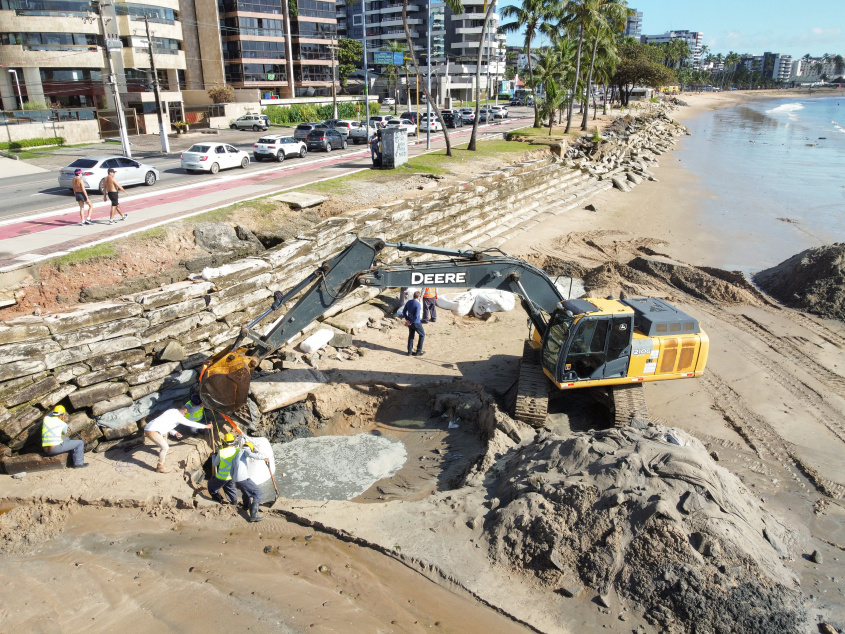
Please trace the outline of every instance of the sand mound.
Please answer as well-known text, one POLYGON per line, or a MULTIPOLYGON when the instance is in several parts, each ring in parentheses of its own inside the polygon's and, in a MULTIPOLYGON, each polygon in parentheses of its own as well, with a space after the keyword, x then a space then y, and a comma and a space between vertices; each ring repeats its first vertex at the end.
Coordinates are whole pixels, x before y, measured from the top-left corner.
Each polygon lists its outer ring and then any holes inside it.
POLYGON ((65 507, 48 504, 38 504, 33 506, 19 506, 0 516, 0 554, 20 554, 32 551, 49 539, 62 532, 69 514, 65 507))
POLYGON ((757 273, 753 279, 762 289, 786 305, 801 309, 829 318, 843 320, 845 316, 845 243, 836 243, 804 251, 771 268, 757 273))
POLYGON ((584 286, 588 295, 594 297, 610 296, 619 297, 624 293, 629 296, 650 295, 655 294, 655 280, 649 276, 623 264, 616 262, 608 262, 588 271, 583 278, 584 286))
POLYGON ((507 464, 493 485, 500 504, 487 521, 492 559, 511 568, 532 573, 549 586, 569 595, 579 594, 584 584, 603 595, 615 593, 644 612, 645 618, 664 631, 783 633, 797 631, 803 625, 803 611, 795 579, 779 559, 789 555, 784 544, 785 528, 756 501, 736 477, 715 463, 699 440, 677 429, 653 426, 641 431, 632 428, 577 434, 566 439, 550 435, 521 450, 507 464))

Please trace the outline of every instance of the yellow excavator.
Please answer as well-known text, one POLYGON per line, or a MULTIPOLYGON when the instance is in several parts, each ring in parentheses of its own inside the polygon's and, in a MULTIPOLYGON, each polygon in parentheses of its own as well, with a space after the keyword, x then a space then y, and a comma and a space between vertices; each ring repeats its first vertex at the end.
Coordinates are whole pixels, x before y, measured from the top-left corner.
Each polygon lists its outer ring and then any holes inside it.
POLYGON ((263 358, 274 352, 353 290, 361 287, 390 288, 421 286, 498 289, 516 293, 532 324, 531 334, 525 343, 514 401, 514 417, 535 426, 542 426, 546 419, 551 384, 560 390, 592 388, 610 408, 615 424, 620 426, 648 416, 642 392, 643 382, 696 377, 704 372, 710 343, 698 321, 660 298, 597 298, 565 299, 557 285, 541 269, 497 249, 477 250, 453 250, 406 243, 391 243, 375 238, 359 238, 287 292, 276 291, 272 306, 244 328, 230 348, 214 356, 201 368, 199 393, 206 407, 234 417, 247 401, 251 373, 263 358), (414 261, 409 257, 398 263, 377 263, 378 256, 387 246, 405 252, 433 254, 443 259, 414 261), (271 322, 263 336, 252 330, 299 295, 295 304, 271 322))

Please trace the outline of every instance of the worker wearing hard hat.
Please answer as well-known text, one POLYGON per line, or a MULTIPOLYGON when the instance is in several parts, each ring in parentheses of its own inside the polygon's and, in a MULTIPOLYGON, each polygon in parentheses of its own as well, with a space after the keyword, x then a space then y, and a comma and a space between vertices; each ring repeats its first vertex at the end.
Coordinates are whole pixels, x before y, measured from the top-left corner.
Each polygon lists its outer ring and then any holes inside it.
POLYGON ((187 408, 183 406, 178 409, 174 408, 167 410, 159 416, 147 424, 144 429, 144 435, 159 447, 159 457, 156 471, 160 473, 167 473, 171 471, 165 467, 165 461, 169 448, 166 438, 168 434, 174 435, 177 439, 181 439, 182 435, 174 430, 179 424, 198 429, 211 429, 211 424, 202 425, 186 418, 187 408))
POLYGON ((237 502, 237 491, 232 475, 234 463, 238 460, 239 449, 234 434, 228 432, 223 439, 222 445, 212 459, 212 463, 216 468, 216 474, 208 481, 208 490, 211 498, 223 504, 223 497, 219 494, 222 488, 228 502, 234 506, 237 502))
POLYGON ((65 407, 57 404, 52 411, 43 418, 42 425, 42 450, 49 455, 55 455, 72 452, 72 468, 80 468, 89 466, 84 461, 84 444, 82 440, 73 440, 62 435, 68 430, 68 415, 65 407))
POLYGON ((241 490, 243 499, 244 508, 250 511, 250 515, 248 521, 253 522, 263 521, 264 517, 258 515, 259 506, 262 500, 262 495, 261 491, 255 483, 250 479, 247 464, 247 458, 265 461, 269 467, 269 459, 258 453, 251 451, 252 445, 248 443, 241 447, 236 460, 233 465, 233 479, 237 488, 241 490))
POLYGON ((190 399, 185 404, 186 412, 185 417, 194 422, 199 423, 202 421, 204 413, 204 406, 199 394, 192 394, 190 399))

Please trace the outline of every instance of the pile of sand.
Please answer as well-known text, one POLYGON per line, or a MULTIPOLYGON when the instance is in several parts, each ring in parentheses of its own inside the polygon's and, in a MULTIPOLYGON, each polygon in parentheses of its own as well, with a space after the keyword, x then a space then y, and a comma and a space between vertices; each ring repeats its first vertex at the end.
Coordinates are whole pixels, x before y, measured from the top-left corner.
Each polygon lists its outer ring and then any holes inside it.
POLYGON ((19 506, 6 513, 0 515, 0 554, 22 554, 32 551, 63 531, 69 514, 65 505, 41 504, 30 506, 19 506))
POLYGON ((492 484, 499 504, 487 521, 492 559, 502 564, 534 575, 547 585, 568 596, 581 594, 585 584, 599 593, 610 606, 617 595, 662 631, 745 632, 780 634, 800 630, 805 620, 797 581, 780 560, 789 555, 784 543, 787 529, 766 511, 735 476, 715 463, 699 440, 679 430, 652 425, 644 430, 629 428, 592 433, 578 433, 566 438, 549 435, 518 451, 492 484))
POLYGON ((786 305, 820 315, 826 318, 843 320, 845 316, 845 274, 842 269, 845 265, 845 243, 835 243, 830 245, 806 250, 769 269, 757 273, 753 279, 760 288, 786 305))

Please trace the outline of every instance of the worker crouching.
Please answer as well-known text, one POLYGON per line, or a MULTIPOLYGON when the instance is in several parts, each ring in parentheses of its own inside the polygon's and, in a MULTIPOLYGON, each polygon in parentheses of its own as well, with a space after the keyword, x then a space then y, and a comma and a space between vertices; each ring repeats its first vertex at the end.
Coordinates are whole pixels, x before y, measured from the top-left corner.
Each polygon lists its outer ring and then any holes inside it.
POLYGON ((52 412, 43 418, 42 425, 42 449, 48 455, 57 455, 63 453, 72 453, 72 468, 79 468, 89 466, 84 461, 84 444, 82 440, 73 440, 62 435, 68 430, 68 417, 65 406, 57 405, 52 412))
POLYGON ((164 465, 169 448, 166 438, 168 434, 174 435, 177 439, 181 439, 182 435, 174 430, 179 424, 196 429, 211 429, 211 424, 202 425, 186 418, 187 408, 183 406, 177 409, 173 408, 167 410, 144 427, 144 436, 149 439, 159 448, 159 457, 156 471, 160 473, 167 473, 171 471, 164 465))

